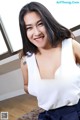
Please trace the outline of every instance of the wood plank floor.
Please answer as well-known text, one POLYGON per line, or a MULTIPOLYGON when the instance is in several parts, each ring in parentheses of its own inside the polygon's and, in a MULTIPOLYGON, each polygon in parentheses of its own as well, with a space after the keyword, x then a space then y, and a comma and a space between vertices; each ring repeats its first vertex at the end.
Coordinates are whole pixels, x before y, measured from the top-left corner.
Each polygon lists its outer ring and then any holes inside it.
POLYGON ((27 113, 36 108, 37 108, 37 102, 36 98, 27 94, 23 94, 25 95, 21 95, 10 99, 5 100, 0 102, 0 112, 8 112, 9 116, 9 120, 15 120, 19 117, 26 113, 27 113))

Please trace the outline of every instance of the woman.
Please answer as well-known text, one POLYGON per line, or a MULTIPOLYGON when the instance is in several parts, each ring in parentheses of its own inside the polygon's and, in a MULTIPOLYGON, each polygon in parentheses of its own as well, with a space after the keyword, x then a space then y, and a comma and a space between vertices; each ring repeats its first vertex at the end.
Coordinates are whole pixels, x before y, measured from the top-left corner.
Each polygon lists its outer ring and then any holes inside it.
POLYGON ((19 19, 20 28, 22 39, 23 45, 23 49, 21 63, 21 68, 24 80, 24 90, 37 97, 39 107, 44 109, 45 111, 39 114, 38 120, 80 120, 80 101, 79 103, 80 95, 80 68, 75 64, 79 63, 80 65, 80 44, 73 39, 74 37, 70 30, 69 30, 63 26, 58 23, 51 14, 46 7, 41 4, 37 2, 31 2, 23 7, 20 12, 19 19))

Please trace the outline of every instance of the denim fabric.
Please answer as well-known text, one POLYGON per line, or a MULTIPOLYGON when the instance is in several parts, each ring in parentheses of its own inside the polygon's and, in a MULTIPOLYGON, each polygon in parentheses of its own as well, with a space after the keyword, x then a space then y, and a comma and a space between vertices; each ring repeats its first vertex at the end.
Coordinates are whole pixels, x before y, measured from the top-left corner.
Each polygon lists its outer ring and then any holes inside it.
POLYGON ((78 104, 71 106, 65 106, 60 108, 54 109, 56 110, 51 110, 45 111, 39 114, 38 119, 39 120, 80 120, 80 102, 79 100, 78 104))

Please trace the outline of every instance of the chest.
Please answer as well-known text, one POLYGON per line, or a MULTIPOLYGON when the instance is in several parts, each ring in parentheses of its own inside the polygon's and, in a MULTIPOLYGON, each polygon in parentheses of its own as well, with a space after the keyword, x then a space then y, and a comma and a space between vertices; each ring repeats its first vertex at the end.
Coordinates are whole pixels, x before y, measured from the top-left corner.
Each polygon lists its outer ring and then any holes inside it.
POLYGON ((46 55, 47 56, 41 57, 43 56, 37 57, 36 55, 36 62, 39 73, 41 78, 44 79, 50 79, 54 78, 55 74, 55 73, 60 66, 61 64, 61 51, 60 50, 56 50, 54 53, 46 55))

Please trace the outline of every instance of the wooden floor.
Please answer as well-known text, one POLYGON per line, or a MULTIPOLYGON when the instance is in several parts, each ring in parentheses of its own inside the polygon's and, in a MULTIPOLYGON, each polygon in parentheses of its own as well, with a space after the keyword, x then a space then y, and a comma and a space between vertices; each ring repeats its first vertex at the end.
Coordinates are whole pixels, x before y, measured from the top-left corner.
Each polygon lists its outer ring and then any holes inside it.
POLYGON ((24 114, 29 112, 37 107, 37 102, 36 98, 27 94, 26 94, 24 95, 23 95, 9 99, 5 100, 0 102, 0 112, 8 112, 9 116, 9 120, 16 120, 16 119, 24 114))

